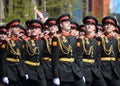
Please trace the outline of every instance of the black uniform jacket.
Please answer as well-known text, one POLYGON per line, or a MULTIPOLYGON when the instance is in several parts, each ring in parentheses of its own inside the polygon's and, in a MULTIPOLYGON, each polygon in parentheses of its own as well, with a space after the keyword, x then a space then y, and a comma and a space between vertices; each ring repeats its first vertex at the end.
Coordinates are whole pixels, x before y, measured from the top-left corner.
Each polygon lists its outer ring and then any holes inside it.
POLYGON ((43 40, 39 39, 34 39, 36 40, 31 39, 29 40, 27 40, 26 43, 26 57, 24 58, 26 66, 27 66, 26 70, 29 77, 29 79, 35 80, 44 79, 45 77, 42 66, 42 58, 44 50, 43 47, 44 47, 44 43, 43 40))
POLYGON ((103 76, 109 78, 109 79, 114 78, 119 78, 120 77, 119 74, 118 66, 116 61, 118 54, 118 47, 117 40, 115 38, 111 37, 104 36, 104 37, 99 38, 100 46, 100 48, 101 58, 111 58, 111 60, 108 61, 109 60, 107 59, 107 61, 106 61, 101 60, 101 69, 103 76), (115 58, 115 61, 114 59, 112 60, 112 58, 115 58))
POLYGON ((16 81, 20 79, 18 78, 25 76, 26 72, 24 69, 24 65, 23 58, 22 59, 23 55, 21 53, 23 52, 23 48, 22 46, 24 45, 22 40, 19 39, 14 37, 11 37, 4 41, 3 42, 0 48, 1 48, 1 53, 2 51, 1 56, 2 70, 3 77, 7 77, 12 80, 16 81))
POLYGON ((87 37, 83 38, 78 38, 77 43, 78 44, 80 44, 80 47, 79 45, 77 50, 79 54, 78 58, 79 60, 78 59, 79 63, 79 66, 82 67, 83 73, 85 77, 86 80, 88 81, 94 78, 94 77, 99 78, 103 77, 102 76, 101 72, 100 74, 99 65, 99 52, 98 43, 96 39, 94 38, 90 38, 87 37), (91 48, 92 47, 94 48, 91 48))
POLYGON ((53 38, 52 43, 52 69, 53 77, 56 78, 54 77, 59 77, 61 81, 65 81, 68 82, 76 80, 74 79, 78 79, 82 78, 83 74, 82 76, 81 70, 76 63, 77 54, 76 47, 76 37, 70 36, 60 35, 62 36, 55 37, 53 38), (74 61, 72 61, 73 60, 74 58, 74 61), (71 61, 70 60, 71 58, 71 61))
POLYGON ((43 60, 43 65, 42 65, 44 70, 45 76, 47 79, 52 79, 53 75, 52 77, 52 70, 51 63, 52 57, 51 59, 52 54, 51 49, 52 38, 43 38, 43 39, 45 43, 44 51, 43 60))

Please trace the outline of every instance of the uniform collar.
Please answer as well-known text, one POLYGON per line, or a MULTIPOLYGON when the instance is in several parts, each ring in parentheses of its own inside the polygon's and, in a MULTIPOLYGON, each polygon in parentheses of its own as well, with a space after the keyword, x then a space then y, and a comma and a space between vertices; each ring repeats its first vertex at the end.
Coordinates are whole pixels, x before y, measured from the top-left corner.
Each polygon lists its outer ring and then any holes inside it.
POLYGON ((64 36, 70 36, 70 33, 66 32, 61 32, 61 35, 64 36))
POLYGON ((10 40, 18 41, 20 39, 12 35, 10 38, 12 39, 10 40))
POLYGON ((91 39, 95 37, 92 36, 87 34, 86 37, 91 39))

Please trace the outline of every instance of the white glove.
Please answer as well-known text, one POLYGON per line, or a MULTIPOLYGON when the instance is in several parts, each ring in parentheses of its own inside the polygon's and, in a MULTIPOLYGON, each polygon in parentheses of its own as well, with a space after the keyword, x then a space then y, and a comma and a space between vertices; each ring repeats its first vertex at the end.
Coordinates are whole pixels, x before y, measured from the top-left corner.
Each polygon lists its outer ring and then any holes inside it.
POLYGON ((3 77, 2 80, 4 83, 9 84, 9 80, 8 77, 3 77))
POLYGON ((86 81, 84 75, 82 78, 85 84, 86 81))
POLYGON ((58 78, 54 78, 53 81, 54 84, 56 85, 60 85, 60 79, 58 78))
POLYGON ((28 74, 25 75, 26 81, 29 77, 28 74))

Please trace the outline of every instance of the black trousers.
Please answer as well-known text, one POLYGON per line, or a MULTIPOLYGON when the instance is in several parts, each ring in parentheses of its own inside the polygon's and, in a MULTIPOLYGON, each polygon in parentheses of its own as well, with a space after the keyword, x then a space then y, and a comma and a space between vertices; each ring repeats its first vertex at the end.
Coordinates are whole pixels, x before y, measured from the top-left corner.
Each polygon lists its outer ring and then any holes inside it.
POLYGON ((86 86, 107 86, 107 85, 104 79, 102 78, 98 78, 100 79, 91 79, 90 81, 86 81, 86 86))
POLYGON ((37 80, 36 80, 29 79, 25 81, 24 86, 47 86, 46 80, 45 79, 37 80))
POLYGON ((116 79, 114 78, 110 80, 111 79, 105 78, 104 78, 107 84, 107 86, 120 86, 120 79, 116 79))

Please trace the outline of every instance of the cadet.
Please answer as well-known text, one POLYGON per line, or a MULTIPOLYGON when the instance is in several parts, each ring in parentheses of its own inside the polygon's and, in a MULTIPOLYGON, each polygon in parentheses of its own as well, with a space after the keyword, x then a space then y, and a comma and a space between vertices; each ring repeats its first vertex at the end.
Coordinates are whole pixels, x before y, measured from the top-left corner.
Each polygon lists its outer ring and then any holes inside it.
POLYGON ((82 66, 83 70, 83 73, 85 77, 86 82, 86 86, 93 86, 93 85, 95 82, 97 86, 106 86, 105 80, 104 80, 100 71, 98 68, 99 68, 99 58, 98 47, 98 43, 96 39, 94 37, 93 32, 94 32, 98 31, 96 30, 96 26, 98 22, 96 18, 92 16, 87 16, 83 19, 83 23, 84 23, 86 27, 85 32, 85 36, 83 39, 79 38, 81 39, 78 39, 77 44, 79 44, 81 45, 77 47, 80 48, 78 47, 82 47, 79 53, 83 53, 79 55, 81 56, 79 57, 82 57, 82 65, 79 66, 82 66))
POLYGON ((55 85, 66 86, 85 86, 83 79, 83 76, 80 69, 76 63, 76 56, 77 58, 76 49, 76 37, 72 36, 70 36, 71 23, 70 22, 70 15, 68 14, 64 14, 60 16, 57 21, 59 25, 60 28, 59 28, 61 32, 60 35, 57 36, 53 38, 52 43, 52 68, 53 78, 53 82, 55 85))
POLYGON ((44 49, 44 44, 43 40, 40 39, 39 36, 41 33, 42 28, 43 30, 43 25, 41 21, 37 20, 31 20, 30 25, 30 26, 32 30, 31 35, 31 39, 27 40, 26 41, 26 47, 25 45, 26 49, 26 54, 25 63, 27 67, 27 70, 28 78, 30 82, 27 84, 30 86, 32 86, 36 84, 38 86, 47 86, 45 78, 45 76, 42 66, 42 61, 44 49))
MULTIPOLYGON (((5 25, 1 25, 3 26, 0 26, 0 49, 2 48, 2 46, 1 46, 4 40, 6 40, 7 36, 7 30, 5 25)), ((0 86, 2 85, 2 71, 1 58, 2 53, 1 50, 0 51, 0 86)))
POLYGON ((99 41, 100 51, 101 55, 100 53, 101 57, 100 59, 101 61, 101 71, 108 86, 120 86, 120 77, 118 69, 118 65, 116 64, 116 60, 118 53, 118 48, 117 50, 118 46, 117 41, 113 36, 113 30, 115 30, 115 26, 117 25, 116 19, 115 18, 111 16, 106 16, 108 17, 104 17, 102 20, 102 23, 104 27, 105 34, 104 35, 106 36, 101 37, 99 41))
POLYGON ((10 38, 8 38, 2 43, 1 48, 2 55, 1 56, 2 67, 3 81, 4 83, 10 86, 21 86, 22 84, 22 76, 23 78, 26 74, 25 70, 24 69, 24 64, 22 58, 23 60, 23 55, 20 53, 23 53, 23 44, 22 40, 19 39, 19 29, 20 31, 19 26, 20 21, 19 19, 15 19, 11 21, 6 25, 7 26, 5 27, 11 31, 11 35, 10 38))
POLYGON ((48 29, 50 33, 49 32, 49 36, 45 36, 44 39, 46 45, 44 49, 45 49, 44 52, 45 50, 44 55, 43 61, 44 59, 43 64, 43 69, 44 69, 47 81, 47 86, 53 86, 52 80, 53 78, 52 74, 51 61, 51 57, 52 55, 51 50, 52 38, 57 35, 58 28, 56 20, 57 22, 57 19, 55 18, 48 18, 46 21, 46 25, 48 25, 47 31, 48 29))

